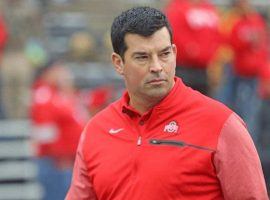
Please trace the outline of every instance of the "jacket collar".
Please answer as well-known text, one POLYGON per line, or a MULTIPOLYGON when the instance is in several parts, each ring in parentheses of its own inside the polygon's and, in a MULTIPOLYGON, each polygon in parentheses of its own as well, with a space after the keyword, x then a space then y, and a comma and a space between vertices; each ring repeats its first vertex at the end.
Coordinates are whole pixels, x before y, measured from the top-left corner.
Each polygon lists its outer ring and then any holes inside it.
MULTIPOLYGON (((148 115, 150 113, 154 110, 166 110, 171 107, 175 106, 177 96, 185 96, 186 87, 180 78, 176 77, 174 78, 175 82, 174 86, 166 97, 160 102, 151 109, 151 110, 144 114, 144 115, 148 115)), ((129 104, 130 99, 129 95, 127 91, 126 90, 121 99, 122 111, 122 112, 127 114, 131 117, 137 116, 141 116, 140 115, 136 109, 132 108, 129 104)))

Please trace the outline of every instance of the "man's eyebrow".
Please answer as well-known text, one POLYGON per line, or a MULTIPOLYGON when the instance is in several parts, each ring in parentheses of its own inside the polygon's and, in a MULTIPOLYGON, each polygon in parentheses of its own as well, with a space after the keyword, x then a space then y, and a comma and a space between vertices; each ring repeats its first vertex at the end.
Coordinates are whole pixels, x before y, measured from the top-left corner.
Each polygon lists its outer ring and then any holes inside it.
POLYGON ((159 52, 164 52, 169 50, 173 47, 170 45, 166 47, 159 52))
POLYGON ((133 52, 132 55, 132 57, 137 56, 143 55, 147 55, 147 52, 141 51, 136 51, 138 52, 133 52))
MULTIPOLYGON (((143 55, 147 55, 147 52, 143 51, 137 51, 132 53, 132 57, 137 56, 143 55)), ((166 47, 161 50, 160 51, 160 52, 164 52, 169 50, 173 47, 170 45, 166 47)))

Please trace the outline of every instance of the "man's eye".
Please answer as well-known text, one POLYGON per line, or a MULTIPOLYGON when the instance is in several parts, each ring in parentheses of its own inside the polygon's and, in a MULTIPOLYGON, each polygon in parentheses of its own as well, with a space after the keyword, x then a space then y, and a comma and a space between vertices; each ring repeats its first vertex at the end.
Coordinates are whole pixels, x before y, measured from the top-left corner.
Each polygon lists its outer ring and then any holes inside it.
POLYGON ((145 60, 149 57, 145 56, 138 56, 136 57, 135 58, 135 59, 140 60, 145 60))
POLYGON ((168 57, 166 56, 170 55, 171 52, 169 51, 165 51, 167 52, 164 52, 160 55, 163 57, 168 57))

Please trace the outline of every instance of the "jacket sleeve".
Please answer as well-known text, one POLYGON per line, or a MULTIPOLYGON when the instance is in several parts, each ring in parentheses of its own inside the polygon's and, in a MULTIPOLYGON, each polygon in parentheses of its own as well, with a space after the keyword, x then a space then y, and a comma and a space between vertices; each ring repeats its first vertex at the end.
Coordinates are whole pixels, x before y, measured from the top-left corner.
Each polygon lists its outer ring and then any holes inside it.
POLYGON ((214 157, 214 163, 224 196, 225 200, 241 200, 245 199, 268 200, 268 196, 267 194, 266 187, 261 165, 258 154, 251 138, 243 122, 234 112, 228 119, 225 123, 221 131, 217 147, 217 151, 214 157))
POLYGON ((83 155, 83 145, 85 136, 85 132, 84 131, 81 138, 79 143, 73 171, 72 183, 65 199, 66 200, 97 200, 92 184, 89 177, 88 177, 86 164, 85 163, 83 155))

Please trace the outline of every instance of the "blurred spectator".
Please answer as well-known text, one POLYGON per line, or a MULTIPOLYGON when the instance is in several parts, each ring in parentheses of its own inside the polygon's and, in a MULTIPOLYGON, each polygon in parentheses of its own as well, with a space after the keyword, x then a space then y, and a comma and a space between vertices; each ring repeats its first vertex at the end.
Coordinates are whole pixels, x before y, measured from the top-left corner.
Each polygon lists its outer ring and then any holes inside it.
POLYGON ((24 48, 24 52, 27 59, 33 68, 35 68, 35 69, 45 65, 48 61, 48 54, 44 46, 40 40, 35 38, 31 38, 27 40, 24 48))
POLYGON ((210 66, 209 64, 207 72, 208 74, 208 84, 210 88, 211 96, 215 96, 216 93, 220 86, 223 79, 224 72, 225 66, 229 63, 231 64, 233 57, 233 51, 230 44, 229 43, 230 37, 234 24, 239 20, 240 16, 239 12, 235 9, 231 9, 227 10, 226 8, 225 12, 223 9, 222 12, 221 17, 219 25, 219 33, 220 31, 222 41, 219 47, 211 61, 210 66))
POLYGON ((248 0, 235 0, 233 5, 234 15, 236 12, 238 16, 231 26, 231 31, 228 38, 228 43, 231 47, 234 55, 232 63, 226 66, 223 83, 218 94, 218 99, 222 101, 237 112, 242 117, 246 123, 255 143, 257 143, 258 131, 257 133, 258 117, 258 113, 261 103, 257 91, 258 76, 260 76, 260 71, 266 66, 267 58, 267 40, 266 25, 263 19, 251 6, 248 0))
POLYGON ((72 59, 76 61, 85 61, 94 60, 96 56, 95 53, 96 44, 94 38, 90 33, 81 31, 82 32, 77 31, 79 32, 75 32, 71 37, 69 42, 70 52, 69 52, 72 59))
POLYGON ((63 199, 71 181, 71 173, 78 143, 80 135, 88 118, 88 114, 82 106, 73 82, 72 76, 69 70, 59 63, 52 63, 49 67, 42 71, 38 78, 33 85, 33 96, 30 114, 33 124, 32 137, 36 152, 37 159, 37 163, 39 170, 38 178, 44 189, 44 200, 58 200, 63 199))
POLYGON ((268 191, 270 191, 270 160, 269 154, 270 146, 269 140, 270 142, 270 62, 268 61, 267 65, 263 69, 261 72, 259 83, 259 93, 262 99, 262 105, 259 114, 259 131, 258 142, 260 145, 258 149, 262 160, 262 164, 267 184, 268 191))
POLYGON ((3 58, 1 73, 1 77, 3 86, 2 91, 3 105, 5 109, 5 117, 10 119, 19 118, 26 118, 28 113, 29 100, 31 95, 30 88, 33 77, 34 71, 31 65, 23 52, 19 50, 8 50, 5 54, 3 58))
POLYGON ((5 24, 4 19, 3 17, 0 17, 0 56, 4 55, 3 54, 3 53, 7 40, 8 33, 7 32, 7 28, 5 24))
POLYGON ((260 70, 259 83, 259 93, 262 99, 270 99, 270 62, 269 60, 266 64, 266 66, 262 68, 261 72, 260 70))
POLYGON ((41 41, 33 38, 29 38, 25 43, 17 44, 17 48, 9 48, 5 53, 3 59, 2 65, 2 69, 3 91, 3 103, 5 110, 6 118, 12 119, 13 118, 24 118, 28 117, 29 102, 31 94, 31 85, 33 80, 34 72, 40 67, 44 65, 47 60, 47 53, 42 45, 41 41))
MULTIPOLYGON (((0 17, 0 64, 2 61, 3 51, 4 51, 7 41, 8 37, 7 39, 8 35, 7 30, 4 19, 1 15, 0 17)), ((0 119, 6 118, 5 117, 5 111, 3 105, 3 88, 3 84, 2 75, 1 73, 0 80, 0 119)), ((1 63, 0 65, 1 67, 1 63)))
POLYGON ((207 83, 207 68, 220 43, 220 36, 218 31, 219 17, 215 7, 206 0, 172 0, 168 5, 166 9, 167 15, 172 27, 174 35, 173 39, 178 49, 176 75, 182 78, 187 85, 207 95, 209 91, 207 83))
POLYGON ((108 86, 101 86, 97 87, 90 92, 90 95, 88 104, 89 110, 91 117, 92 117, 97 113, 102 110, 111 103, 114 99, 113 94, 114 92, 112 87, 108 86))

